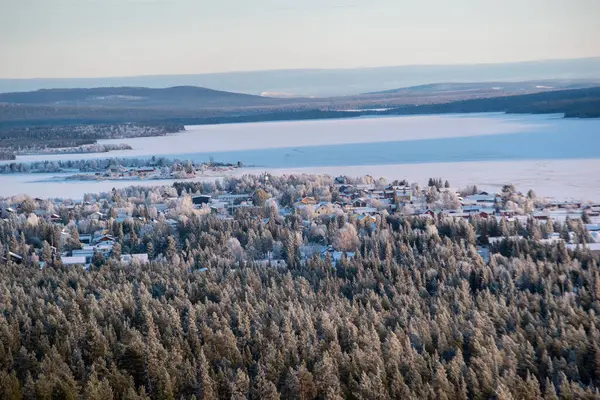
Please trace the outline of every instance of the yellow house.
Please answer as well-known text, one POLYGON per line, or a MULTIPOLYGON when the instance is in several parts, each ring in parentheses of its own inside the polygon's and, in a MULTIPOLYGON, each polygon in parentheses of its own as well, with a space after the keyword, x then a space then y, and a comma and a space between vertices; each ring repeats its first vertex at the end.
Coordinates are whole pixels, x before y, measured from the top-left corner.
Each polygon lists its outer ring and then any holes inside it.
POLYGON ((369 225, 377 222, 377 220, 374 216, 368 215, 361 215, 359 218, 359 222, 364 225, 369 225))
POLYGON ((413 201, 413 196, 412 191, 396 191, 396 196, 397 202, 404 203, 409 203, 413 201))
POLYGON ((307 205, 313 205, 317 204, 317 202, 315 198, 313 197, 305 197, 299 201, 300 204, 307 205))

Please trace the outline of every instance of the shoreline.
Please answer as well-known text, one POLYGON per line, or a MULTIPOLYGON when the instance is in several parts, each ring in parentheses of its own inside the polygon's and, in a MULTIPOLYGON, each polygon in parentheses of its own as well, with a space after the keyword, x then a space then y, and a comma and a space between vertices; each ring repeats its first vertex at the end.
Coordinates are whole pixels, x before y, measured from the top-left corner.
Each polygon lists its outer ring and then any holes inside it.
POLYGON ((34 197, 53 198, 82 198, 85 193, 96 193, 110 190, 114 187, 119 188, 135 186, 171 186, 178 181, 186 182, 219 180, 246 175, 260 175, 267 173, 272 176, 295 175, 326 175, 333 177, 342 175, 358 177, 370 175, 376 179, 383 177, 389 181, 395 179, 406 179, 411 182, 426 183, 428 179, 433 177, 448 180, 453 187, 464 187, 476 184, 481 190, 496 191, 505 184, 512 184, 520 191, 525 193, 531 188, 541 197, 557 200, 574 200, 600 203, 600 175, 595 172, 600 170, 600 159, 588 159, 586 160, 549 160, 510 162, 463 162, 455 163, 403 164, 339 167, 269 168, 250 166, 201 175, 188 179, 171 178, 167 179, 71 181, 67 180, 47 181, 56 175, 48 172, 44 178, 36 174, 22 174, 0 175, 0 197, 7 197, 24 194, 34 197))

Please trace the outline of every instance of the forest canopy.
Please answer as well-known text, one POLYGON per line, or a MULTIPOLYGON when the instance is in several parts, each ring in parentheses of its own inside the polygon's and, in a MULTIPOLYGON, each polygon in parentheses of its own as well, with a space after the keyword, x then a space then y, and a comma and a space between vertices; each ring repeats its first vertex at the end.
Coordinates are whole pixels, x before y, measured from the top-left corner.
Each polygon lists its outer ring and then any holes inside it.
MULTIPOLYGON (((89 271, 53 260, 49 244, 61 231, 45 220, 9 220, 0 222, 0 244, 4 253, 31 254, 35 246, 28 238, 35 236, 42 242, 41 258, 48 262, 43 269, 34 257, 19 264, 5 258, 0 269, 0 393, 11 399, 247 399, 553 399, 598 398, 600 381, 600 279, 597 256, 586 250, 568 251, 563 243, 542 244, 535 238, 544 230, 562 231, 567 228, 559 224, 549 227, 532 220, 527 224, 474 217, 468 220, 443 217, 427 218, 389 214, 368 228, 340 215, 323 219, 323 227, 307 228, 297 215, 279 215, 276 205, 265 197, 276 193, 279 201, 291 187, 325 197, 328 180, 299 181, 274 179, 257 194, 261 206, 238 211, 233 219, 220 219, 210 214, 184 213, 174 230, 160 220, 152 232, 136 218, 147 212, 142 202, 135 207, 133 222, 111 222, 108 229, 117 239, 120 251, 145 251, 152 255, 152 262, 124 264, 115 256, 96 258, 89 271), (339 261, 318 253, 305 257, 302 250, 314 235, 322 242, 345 248, 339 261), (487 263, 476 251, 476 245, 488 236, 504 236, 487 263), (287 262, 287 268, 270 267, 255 261, 275 253, 287 262)), ((153 195, 152 188, 115 190, 111 195, 115 206, 153 195)), ((258 181, 231 180, 217 184, 237 193, 259 185, 258 181)), ((177 187, 184 196, 194 183, 177 187)), ((81 215, 60 212, 61 216, 79 219, 81 215)))

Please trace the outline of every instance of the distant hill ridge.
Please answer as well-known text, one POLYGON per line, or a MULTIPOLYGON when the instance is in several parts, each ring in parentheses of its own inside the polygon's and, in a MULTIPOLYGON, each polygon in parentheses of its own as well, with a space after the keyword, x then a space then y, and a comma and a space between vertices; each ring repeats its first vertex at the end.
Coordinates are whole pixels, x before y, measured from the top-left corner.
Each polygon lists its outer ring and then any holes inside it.
POLYGON ((113 87, 91 88, 57 89, 42 89, 31 92, 17 92, 0 94, 0 103, 21 104, 36 104, 73 106, 77 105, 94 106, 160 107, 211 106, 218 107, 227 106, 270 105, 281 102, 282 100, 252 95, 215 90, 202 87, 190 86, 176 86, 162 89, 139 87, 113 87))
POLYGON ((600 57, 572 59, 527 61, 520 62, 484 64, 438 65, 415 65, 338 69, 304 69, 249 71, 175 75, 152 75, 87 78, 44 78, 22 79, 0 79, 0 93, 37 90, 42 88, 121 87, 125 86, 138 87, 161 88, 177 86, 190 86, 207 87, 237 93, 259 94, 264 92, 281 93, 289 93, 308 97, 312 96, 325 97, 350 95, 439 82, 469 82, 520 81, 554 79, 600 79, 600 57))
POLYGON ((469 91, 481 91, 485 90, 503 92, 514 94, 524 93, 534 91, 542 91, 562 89, 576 89, 596 86, 600 86, 600 79, 594 80, 571 80, 558 79, 554 80, 541 80, 519 81, 508 82, 504 81, 476 82, 443 82, 390 89, 381 91, 364 93, 364 95, 382 95, 397 94, 420 93, 424 94, 429 93, 439 93, 469 91))
POLYGON ((581 89, 542 89, 526 94, 491 91, 484 89, 478 92, 465 91, 420 93, 415 95, 417 91, 384 96, 370 95, 317 99, 280 99, 225 92, 195 87, 177 87, 164 89, 128 88, 69 89, 42 90, 37 92, 0 94, 0 129, 34 126, 46 126, 84 124, 149 123, 171 123, 187 125, 335 118, 345 118, 366 115, 403 115, 449 113, 494 112, 527 113, 563 113, 568 117, 600 117, 600 86, 581 89))

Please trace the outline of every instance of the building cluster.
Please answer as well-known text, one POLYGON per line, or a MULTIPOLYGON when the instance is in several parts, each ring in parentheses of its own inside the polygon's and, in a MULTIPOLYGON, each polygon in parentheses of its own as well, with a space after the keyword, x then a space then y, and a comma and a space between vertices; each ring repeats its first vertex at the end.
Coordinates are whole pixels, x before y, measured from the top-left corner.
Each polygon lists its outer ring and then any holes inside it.
MULTIPOLYGON (((341 177, 336 178, 325 199, 315 194, 301 196, 284 205, 279 196, 270 197, 267 183, 252 193, 231 193, 221 190, 214 193, 190 195, 184 192, 180 195, 172 188, 163 188, 161 194, 141 200, 121 199, 117 192, 85 200, 50 200, 25 198, 0 201, 2 222, 7 223, 17 219, 33 224, 41 218, 61 229, 60 243, 51 243, 52 254, 64 265, 82 265, 88 268, 97 257, 117 259, 125 263, 150 261, 154 255, 129 249, 125 252, 117 245, 123 238, 123 225, 136 226, 140 237, 154 231, 174 234, 185 215, 213 215, 218 219, 233 220, 238 209, 251 209, 271 204, 276 211, 276 218, 261 218, 264 225, 293 214, 303 222, 305 232, 312 230, 318 232, 327 220, 338 218, 351 225, 361 234, 375 230, 382 219, 392 214, 422 218, 491 219, 507 222, 519 222, 524 226, 533 219, 541 223, 560 223, 567 226, 567 222, 580 221, 587 239, 583 242, 572 232, 567 234, 550 231, 538 240, 550 243, 561 241, 571 250, 583 245, 595 253, 600 253, 600 205, 573 201, 550 201, 535 198, 531 193, 525 195, 512 190, 503 190, 500 194, 482 191, 460 192, 448 187, 432 186, 422 189, 413 184, 351 184, 341 177), (119 237, 114 233, 121 230, 119 237)), ((335 262, 345 257, 353 257, 355 253, 341 248, 333 243, 326 244, 321 241, 301 245, 301 255, 304 260, 317 253, 335 262)), ((250 261, 278 267, 286 267, 282 257, 269 254, 266 259, 250 261)), ((506 237, 489 237, 488 243, 477 248, 484 258, 489 258, 489 247, 506 237)), ((15 261, 22 261, 27 255, 11 251, 3 253, 3 258, 10 257, 15 261)), ((137 174, 151 174, 156 171, 151 168, 137 169, 137 174)))

